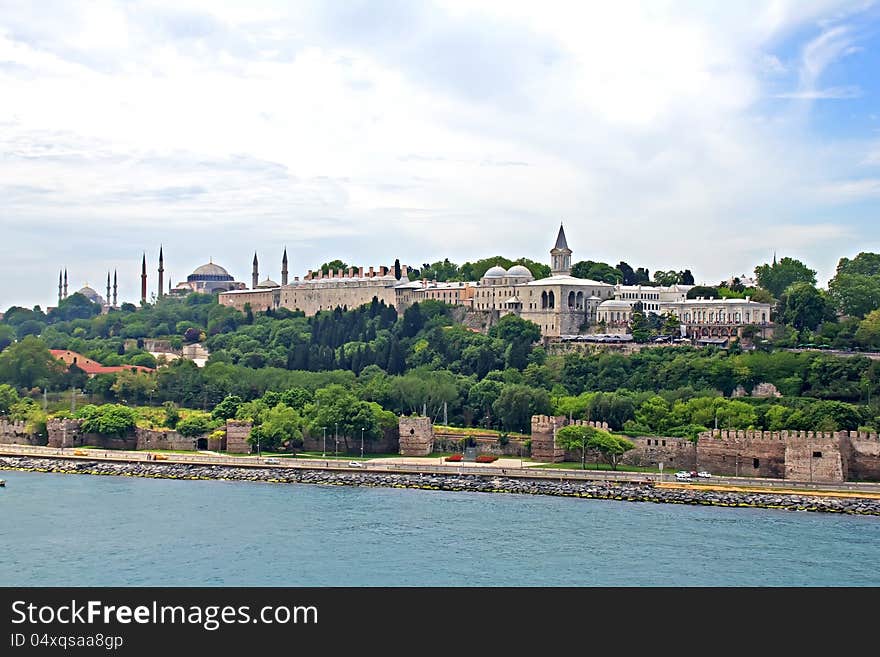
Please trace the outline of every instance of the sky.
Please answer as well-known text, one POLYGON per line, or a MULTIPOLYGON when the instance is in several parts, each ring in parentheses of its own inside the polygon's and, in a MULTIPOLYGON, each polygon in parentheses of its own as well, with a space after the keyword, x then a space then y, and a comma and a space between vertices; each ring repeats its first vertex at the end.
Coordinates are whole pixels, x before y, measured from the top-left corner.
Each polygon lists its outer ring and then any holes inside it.
POLYGON ((164 248, 166 278, 176 282, 210 259, 249 285, 253 253, 260 255, 260 276, 279 280, 282 249, 288 248, 291 278, 334 258, 357 265, 419 264, 448 257, 456 263, 497 255, 547 262, 561 221, 574 257, 665 270, 691 268, 698 282, 716 283, 778 256, 798 257, 817 270, 820 285, 826 285, 840 258, 880 249, 880 5, 862 0, 574 2, 495 0, 293 2, 0 0, 0 308, 56 304, 59 268, 67 268, 71 292, 88 283, 103 295, 107 270, 118 270, 120 301, 139 299, 141 256, 147 253, 150 291, 155 291, 158 250, 164 248))

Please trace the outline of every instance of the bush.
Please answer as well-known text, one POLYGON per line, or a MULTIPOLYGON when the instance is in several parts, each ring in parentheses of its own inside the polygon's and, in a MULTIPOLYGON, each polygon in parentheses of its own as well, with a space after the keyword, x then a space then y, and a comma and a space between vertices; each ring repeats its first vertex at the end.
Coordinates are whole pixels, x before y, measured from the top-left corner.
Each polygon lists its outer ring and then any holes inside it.
POLYGON ((462 454, 454 454, 445 458, 445 461, 450 462, 460 462, 464 459, 462 454))
POLYGON ((210 428, 208 417, 201 415, 192 415, 180 421, 177 425, 176 429, 182 436, 191 437, 202 435, 208 432, 210 428))

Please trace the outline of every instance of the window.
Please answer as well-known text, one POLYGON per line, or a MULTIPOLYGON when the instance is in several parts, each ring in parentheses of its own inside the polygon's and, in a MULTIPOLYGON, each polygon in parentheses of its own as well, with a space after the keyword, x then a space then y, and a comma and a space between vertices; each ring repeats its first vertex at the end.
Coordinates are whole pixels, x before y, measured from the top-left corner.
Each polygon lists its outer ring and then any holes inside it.
POLYGON ((664 446, 665 448, 666 444, 666 440, 662 440, 662 446, 664 446))
POLYGON ((753 468, 758 469, 759 467, 759 459, 757 458, 753 458, 753 468))
POLYGON ((822 452, 820 451, 813 451, 812 456, 814 458, 821 458, 822 456, 822 452))

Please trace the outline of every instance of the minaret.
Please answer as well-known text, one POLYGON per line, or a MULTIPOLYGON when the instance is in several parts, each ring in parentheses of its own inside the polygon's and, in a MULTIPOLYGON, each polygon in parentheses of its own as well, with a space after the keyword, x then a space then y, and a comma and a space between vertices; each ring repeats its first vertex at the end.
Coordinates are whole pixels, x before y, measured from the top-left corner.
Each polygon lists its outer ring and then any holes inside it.
POLYGON ((556 242, 554 248, 550 250, 552 275, 570 275, 572 251, 568 246, 562 223, 561 223, 556 242))
POLYGON ((252 280, 252 289, 256 289, 259 283, 258 264, 258 260, 256 252, 255 253, 253 261, 252 280))
POLYGON ((286 250, 286 246, 283 253, 281 275, 281 285, 284 286, 288 284, 288 258, 286 250))
POLYGON ((109 306, 111 302, 111 287, 110 274, 109 269, 107 275, 106 288, 106 292, 105 303, 109 306))
POLYGON ((141 303, 145 304, 147 300, 147 282, 146 263, 145 254, 144 252, 142 262, 141 285, 141 303))
POLYGON ((163 258, 163 250, 160 244, 159 264, 158 269, 158 288, 157 297, 161 298, 163 294, 164 263, 163 258))
POLYGON ((168 294, 171 295, 172 291, 172 286, 170 274, 169 273, 168 290, 168 294))
POLYGON ((60 269, 59 271, 58 292, 58 302, 60 306, 60 304, 62 300, 62 273, 60 269))
POLYGON ((66 268, 64 270, 63 294, 63 298, 67 299, 68 293, 68 276, 66 268))
POLYGON ((118 271, 114 270, 113 281, 113 301, 112 303, 113 307, 117 307, 117 272, 118 271))

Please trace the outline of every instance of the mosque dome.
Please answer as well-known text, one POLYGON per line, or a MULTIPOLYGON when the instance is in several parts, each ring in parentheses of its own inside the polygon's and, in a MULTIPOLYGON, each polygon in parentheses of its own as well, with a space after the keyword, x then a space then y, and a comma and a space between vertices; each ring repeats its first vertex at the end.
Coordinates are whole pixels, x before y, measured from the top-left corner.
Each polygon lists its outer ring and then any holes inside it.
POLYGON ((198 267, 194 270, 192 275, 197 276, 230 276, 227 270, 221 266, 211 262, 198 267))
POLYGON ((484 278, 500 278, 504 277, 509 273, 502 267, 497 265, 492 267, 484 273, 484 278))
POLYGON ((513 265, 507 272, 507 276, 512 277, 533 277, 531 271, 523 265, 513 265))
POLYGON ((103 299, 94 289, 87 285, 76 291, 80 294, 86 297, 90 301, 94 303, 103 304, 103 299))
POLYGON ((280 285, 271 279, 268 278, 261 282, 257 284, 257 288, 271 288, 280 287, 280 285))

